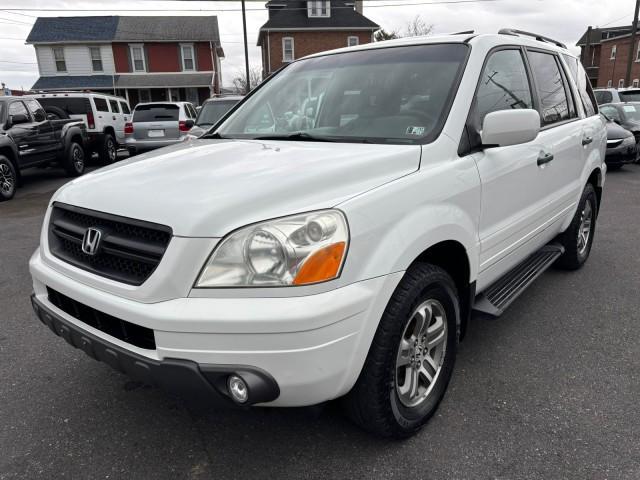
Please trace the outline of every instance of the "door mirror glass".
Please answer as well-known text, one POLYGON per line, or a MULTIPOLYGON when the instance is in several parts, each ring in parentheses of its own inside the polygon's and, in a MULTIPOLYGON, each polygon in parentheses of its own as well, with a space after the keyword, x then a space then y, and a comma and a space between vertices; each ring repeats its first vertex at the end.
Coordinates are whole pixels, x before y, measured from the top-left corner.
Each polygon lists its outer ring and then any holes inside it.
POLYGON ((485 148, 490 147, 516 145, 526 143, 532 141, 537 137, 540 130, 540 115, 536 110, 530 109, 517 109, 515 110, 504 110, 492 112, 487 114, 484 119, 481 133, 482 143, 485 148))

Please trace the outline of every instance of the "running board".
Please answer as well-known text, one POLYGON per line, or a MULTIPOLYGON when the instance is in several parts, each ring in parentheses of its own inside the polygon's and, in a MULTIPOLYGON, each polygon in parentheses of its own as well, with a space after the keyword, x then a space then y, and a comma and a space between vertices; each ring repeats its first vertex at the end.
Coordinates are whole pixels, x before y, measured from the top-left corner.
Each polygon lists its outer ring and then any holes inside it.
POLYGON ((473 309, 477 311, 497 317, 501 315, 510 304, 540 275, 554 263, 556 259, 564 253, 564 247, 558 244, 548 244, 529 257, 494 283, 484 292, 477 297, 473 309))

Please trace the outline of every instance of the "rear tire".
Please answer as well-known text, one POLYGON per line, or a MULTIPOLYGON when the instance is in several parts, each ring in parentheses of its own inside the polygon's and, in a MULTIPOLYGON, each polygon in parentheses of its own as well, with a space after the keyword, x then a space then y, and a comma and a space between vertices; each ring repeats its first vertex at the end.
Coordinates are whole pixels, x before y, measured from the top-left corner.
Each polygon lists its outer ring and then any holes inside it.
POLYGON ((392 296, 380 322, 363 368, 354 387, 343 400, 346 411, 353 421, 366 430, 385 437, 404 438, 416 433, 433 415, 444 395, 453 371, 458 343, 459 303, 455 284, 449 275, 439 267, 427 264, 419 264, 409 269, 392 296))
POLYGON ((11 161, 6 157, 0 154, 0 202, 12 199, 15 194, 18 180, 16 171, 11 161))
POLYGON ((85 170, 85 155, 84 150, 80 144, 74 141, 72 141, 69 146, 66 157, 63 162, 63 166, 68 176, 76 177, 82 175, 85 170))
POLYGON ((589 183, 585 188, 580 199, 577 210, 569 227, 559 238, 560 242, 565 249, 564 255, 560 256, 556 263, 557 267, 568 270, 578 270, 588 259, 594 238, 598 208, 598 199, 593 185, 589 183))
POLYGON ((98 152, 100 164, 107 165, 114 163, 117 159, 117 144, 113 135, 106 133, 104 137, 103 144, 98 152))

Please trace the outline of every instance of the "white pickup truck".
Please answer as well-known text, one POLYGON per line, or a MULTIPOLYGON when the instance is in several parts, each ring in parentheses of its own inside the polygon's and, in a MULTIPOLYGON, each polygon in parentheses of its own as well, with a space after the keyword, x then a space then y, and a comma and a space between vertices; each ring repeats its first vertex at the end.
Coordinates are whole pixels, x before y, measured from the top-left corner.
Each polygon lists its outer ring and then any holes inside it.
POLYGON ((226 405, 305 406, 341 398, 353 420, 379 435, 401 437, 415 433, 434 413, 452 376, 457 347, 474 310, 497 316, 548 266, 579 269, 590 255, 605 177, 606 130, 584 71, 578 61, 560 42, 513 29, 490 35, 463 34, 382 42, 314 55, 291 63, 241 101, 204 137, 149 153, 94 172, 63 186, 50 200, 39 247, 29 262, 34 285, 33 306, 41 321, 72 345, 138 380, 153 383, 191 398, 226 405))

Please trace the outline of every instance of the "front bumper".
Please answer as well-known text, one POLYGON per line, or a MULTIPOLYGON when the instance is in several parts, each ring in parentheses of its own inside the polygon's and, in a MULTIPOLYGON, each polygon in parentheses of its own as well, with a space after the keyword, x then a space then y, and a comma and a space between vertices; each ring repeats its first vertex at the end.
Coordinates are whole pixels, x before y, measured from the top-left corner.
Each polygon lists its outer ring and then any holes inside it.
MULTIPOLYGON (((144 303, 108 293, 75 280, 59 272, 43 261, 37 250, 30 262, 30 270, 33 277, 35 304, 79 333, 71 337, 72 343, 86 351, 77 339, 83 334, 95 337, 111 351, 117 348, 136 361, 125 360, 119 369, 133 376, 131 366, 145 361, 153 365, 149 381, 173 390, 174 376, 161 381, 163 361, 175 369, 175 361, 186 364, 188 370, 205 372, 219 367, 228 372, 225 366, 238 365, 264 372, 273 379, 280 392, 277 397, 259 403, 276 406, 301 406, 317 404, 348 393, 358 377, 384 309, 403 272, 367 280, 322 293, 297 297, 179 298, 151 303, 144 303), (47 287, 100 312, 154 330, 155 349, 140 348, 112 336, 77 319, 61 310, 49 301, 47 287)), ((99 352, 92 356, 111 364, 105 354, 99 352)))
POLYGON ((612 166, 617 166, 635 162, 638 157, 639 148, 637 144, 629 145, 624 144, 617 147, 611 148, 607 148, 606 152, 605 161, 606 164, 612 166))

